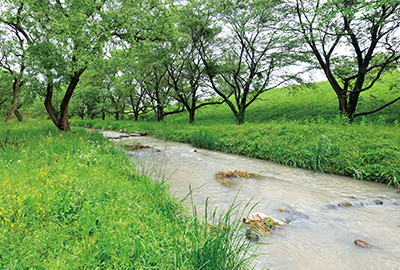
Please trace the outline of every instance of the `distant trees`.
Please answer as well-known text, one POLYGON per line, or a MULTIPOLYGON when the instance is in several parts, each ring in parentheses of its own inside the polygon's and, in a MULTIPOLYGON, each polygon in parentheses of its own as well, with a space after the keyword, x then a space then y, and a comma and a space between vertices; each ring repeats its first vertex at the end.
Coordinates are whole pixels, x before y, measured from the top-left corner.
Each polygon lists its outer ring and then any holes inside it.
POLYGON ((368 112, 356 113, 357 106, 360 94, 371 89, 384 72, 398 67, 400 56, 399 30, 400 26, 400 4, 398 0, 378 1, 365 1, 345 0, 331 1, 309 0, 290 1, 295 10, 297 19, 293 26, 303 37, 336 94, 339 102, 339 110, 351 119, 360 116, 376 112, 399 100, 400 97, 374 110, 368 112))
POLYGON ((233 1, 208 1, 208 5, 213 8, 213 19, 207 24, 200 25, 199 30, 202 36, 199 36, 198 49, 206 69, 210 86, 227 104, 235 115, 238 124, 243 124, 245 120, 245 111, 262 93, 286 84, 292 81, 295 77, 295 72, 291 71, 290 66, 295 66, 297 54, 295 52, 296 44, 284 30, 287 23, 283 9, 282 1, 240 0, 233 1), (220 26, 221 32, 216 31, 220 26))
POLYGON ((12 83, 13 79, 11 75, 5 71, 4 70, 0 70, 0 113, 2 113, 7 110, 6 104, 10 101, 10 97, 11 97, 10 93, 12 93, 12 83))
POLYGON ((7 121, 14 115, 20 118, 21 89, 29 90, 44 97, 44 105, 50 117, 59 130, 70 130, 68 119, 70 110, 81 118, 111 115, 117 120, 127 113, 136 121, 140 115, 153 111, 156 120, 161 121, 167 115, 187 110, 190 124, 195 121, 196 111, 206 105, 226 103, 235 116, 237 124, 244 124, 248 107, 266 91, 290 84, 301 82, 300 76, 302 64, 311 54, 315 65, 322 69, 338 98, 340 111, 351 119, 378 111, 398 101, 400 97, 368 112, 356 112, 360 94, 371 89, 384 72, 398 67, 400 56, 399 48, 400 4, 397 0, 370 0, 366 1, 344 0, 327 1, 317 0, 274 0, 270 1, 254 0, 192 0, 168 3, 157 0, 103 0, 85 1, 75 0, 53 1, 18 0, 14 1, 0 0, 0 66, 12 79, 11 86, 4 86, 5 79, 0 82, 0 106, 4 107, 9 102, 7 121))

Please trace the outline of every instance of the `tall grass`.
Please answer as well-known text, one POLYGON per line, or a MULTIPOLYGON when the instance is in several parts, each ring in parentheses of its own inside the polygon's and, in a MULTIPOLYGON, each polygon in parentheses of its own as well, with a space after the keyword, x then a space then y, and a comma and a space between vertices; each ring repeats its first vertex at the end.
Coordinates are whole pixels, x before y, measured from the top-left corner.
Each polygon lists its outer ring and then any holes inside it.
POLYGON ((239 220, 228 222, 224 216, 216 222, 215 227, 220 229, 209 229, 208 220, 191 214, 178 199, 170 195, 168 187, 165 183, 151 180, 148 176, 138 174, 129 159, 99 134, 79 129, 66 133, 55 130, 51 124, 33 121, 24 124, 14 123, 12 125, 0 124, 0 267, 6 269, 237 269, 248 266, 251 256, 246 245, 237 242, 241 236, 239 220))

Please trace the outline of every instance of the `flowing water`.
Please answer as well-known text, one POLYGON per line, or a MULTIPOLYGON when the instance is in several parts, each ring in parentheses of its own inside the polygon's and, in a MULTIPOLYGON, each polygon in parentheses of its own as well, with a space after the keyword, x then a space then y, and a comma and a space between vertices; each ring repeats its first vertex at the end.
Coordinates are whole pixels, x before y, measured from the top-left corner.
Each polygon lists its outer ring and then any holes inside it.
POLYGON ((205 200, 209 198, 211 206, 223 210, 227 210, 237 196, 237 201, 259 203, 254 207, 254 212, 260 212, 280 220, 292 220, 288 224, 262 239, 268 245, 261 245, 259 250, 262 254, 255 261, 256 269, 370 269, 400 269, 400 192, 393 188, 380 184, 364 182, 350 178, 331 175, 282 166, 266 161, 201 149, 197 149, 191 145, 165 141, 150 137, 137 137, 118 140, 124 144, 135 144, 139 142, 152 148, 129 152, 135 163, 150 172, 160 172, 171 184, 171 191, 183 199, 189 192, 189 184, 194 191, 193 200, 199 212, 204 211, 205 200), (264 178, 252 179, 241 179, 238 185, 229 187, 220 184, 214 177, 219 170, 241 170, 261 174, 264 178), (355 239, 360 239, 370 244, 372 248, 362 248, 354 244, 355 239), (351 207, 338 207, 337 205, 344 202, 352 203, 351 207), (277 206, 289 210, 285 212, 278 211, 277 206))

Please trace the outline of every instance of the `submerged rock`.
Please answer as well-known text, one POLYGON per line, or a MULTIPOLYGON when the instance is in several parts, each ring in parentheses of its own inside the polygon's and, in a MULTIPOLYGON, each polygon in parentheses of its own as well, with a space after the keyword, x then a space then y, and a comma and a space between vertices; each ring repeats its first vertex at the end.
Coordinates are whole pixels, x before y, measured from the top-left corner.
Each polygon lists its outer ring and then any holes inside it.
POLYGON ((337 206, 333 204, 328 204, 325 206, 329 209, 335 209, 337 206))
POLYGON ((357 246, 364 248, 370 248, 371 246, 371 245, 364 241, 358 239, 354 241, 354 244, 357 246))
POLYGON ((373 201, 375 202, 374 203, 377 205, 382 205, 383 203, 384 202, 378 199, 377 199, 373 201))
POLYGON ((147 134, 147 132, 143 131, 136 131, 135 133, 140 135, 141 136, 146 136, 147 134))
POLYGON ((305 219, 309 219, 309 217, 305 214, 302 213, 295 210, 282 208, 283 207, 276 207, 276 209, 282 212, 286 212, 286 213, 290 214, 290 216, 294 219, 300 219, 298 218, 305 219))
POLYGON ((342 203, 338 203, 338 207, 349 207, 353 206, 353 204, 349 202, 340 202, 342 203))

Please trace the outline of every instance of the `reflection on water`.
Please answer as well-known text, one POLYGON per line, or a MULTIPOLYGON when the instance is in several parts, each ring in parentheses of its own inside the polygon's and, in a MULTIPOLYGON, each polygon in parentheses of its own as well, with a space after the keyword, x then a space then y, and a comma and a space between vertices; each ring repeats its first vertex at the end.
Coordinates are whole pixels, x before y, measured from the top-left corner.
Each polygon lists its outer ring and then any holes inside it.
POLYGON ((270 162, 200 149, 194 152, 195 148, 190 145, 164 141, 150 137, 138 137, 119 140, 123 143, 132 144, 140 142, 144 145, 150 145, 154 149, 144 149, 130 153, 134 162, 150 172, 158 172, 171 182, 171 191, 182 198, 188 194, 190 185, 195 190, 193 199, 199 211, 203 211, 206 198, 209 198, 211 206, 220 209, 227 209, 238 195, 238 201, 246 202, 251 198, 256 205, 254 210, 279 219, 291 218, 292 222, 285 227, 276 231, 270 236, 263 239, 269 245, 262 245, 260 251, 264 254, 257 258, 256 265, 257 269, 382 269, 400 269, 400 195, 398 190, 380 184, 364 182, 352 179, 281 166, 270 162), (229 170, 242 170, 263 175, 266 178, 256 179, 243 179, 239 186, 229 187, 221 185, 213 176, 222 169, 229 170), (357 238, 370 243, 373 247, 369 249, 357 247, 354 242, 357 238), (341 202, 350 202, 352 207, 336 207, 341 202), (278 211, 277 207, 289 209, 291 213, 278 211))

